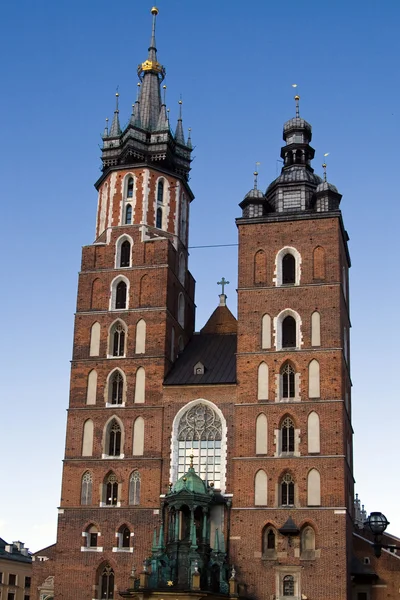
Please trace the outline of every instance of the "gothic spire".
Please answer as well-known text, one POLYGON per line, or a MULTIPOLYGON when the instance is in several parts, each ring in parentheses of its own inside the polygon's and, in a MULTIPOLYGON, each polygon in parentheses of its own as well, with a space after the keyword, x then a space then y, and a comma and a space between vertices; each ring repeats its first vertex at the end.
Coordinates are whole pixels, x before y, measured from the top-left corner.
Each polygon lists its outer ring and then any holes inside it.
POLYGON ((175 133, 175 138, 176 142, 181 143, 179 144, 185 145, 185 141, 184 136, 182 121, 182 101, 180 98, 179 103, 179 116, 175 133))
POLYGON ((114 115, 110 131, 110 137, 118 137, 121 133, 120 123, 119 118, 119 94, 120 93, 116 92, 116 108, 114 112, 114 115))
POLYGON ((151 13, 153 17, 151 38, 147 60, 138 66, 138 74, 142 84, 140 96, 140 118, 142 128, 153 131, 157 129, 158 121, 161 108, 161 101, 160 84, 165 76, 165 68, 157 62, 157 53, 155 36, 156 24, 156 18, 159 12, 157 8, 153 6, 151 13))

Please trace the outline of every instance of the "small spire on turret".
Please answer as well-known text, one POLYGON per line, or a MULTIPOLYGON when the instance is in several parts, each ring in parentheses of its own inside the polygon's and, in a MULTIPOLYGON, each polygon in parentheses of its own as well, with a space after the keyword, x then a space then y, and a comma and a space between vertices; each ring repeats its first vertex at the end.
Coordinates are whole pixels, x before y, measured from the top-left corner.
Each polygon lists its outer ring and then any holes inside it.
POLYGON ((300 97, 299 95, 295 95, 294 97, 296 104, 296 118, 298 118, 300 117, 299 110, 299 105, 300 97))
POLYGON ((256 162, 255 165, 255 170, 253 174, 254 176, 254 190, 257 190, 258 188, 258 167, 261 163, 260 162, 256 162))
POLYGON ((106 122, 103 134, 103 137, 108 137, 108 123, 109 121, 108 116, 105 120, 106 122))
POLYGON ((167 87, 164 83, 163 88, 163 104, 166 105, 166 93, 167 87))
POLYGON ((167 113, 166 108, 166 92, 167 86, 163 84, 163 102, 161 106, 158 120, 156 130, 159 131, 169 130, 169 122, 167 113))
POLYGON ((110 137, 116 137, 120 135, 121 131, 119 119, 119 95, 118 90, 115 95, 116 97, 116 108, 114 112, 113 122, 112 123, 110 131, 110 137))
POLYGON ((139 82, 138 81, 137 88, 137 94, 135 103, 132 106, 133 108, 130 121, 131 124, 137 127, 141 127, 140 116, 140 103, 139 99, 141 83, 139 82))
POLYGON ((322 167, 324 171, 323 177, 325 182, 327 181, 327 164, 324 162, 322 165, 322 167))
POLYGON ((191 135, 191 128, 189 128, 188 131, 188 135, 187 144, 186 144, 188 148, 192 149, 193 148, 192 144, 191 135))
POLYGON ((193 467, 194 451, 192 447, 191 452, 190 456, 189 454, 190 462, 190 468, 194 468, 193 467))
POLYGON ((181 98, 178 103, 179 105, 179 115, 176 129, 175 134, 175 140, 179 143, 185 145, 184 132, 183 133, 182 118, 182 105, 183 103, 181 98))

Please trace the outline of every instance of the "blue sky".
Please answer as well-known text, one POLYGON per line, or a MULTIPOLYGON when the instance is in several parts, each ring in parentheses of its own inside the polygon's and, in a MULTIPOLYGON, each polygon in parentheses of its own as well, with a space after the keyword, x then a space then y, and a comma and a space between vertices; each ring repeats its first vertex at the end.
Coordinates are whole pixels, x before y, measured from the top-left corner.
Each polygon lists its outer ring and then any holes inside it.
MULTIPOLYGON (((399 292, 397 257, 400 210, 397 177, 400 84, 398 34, 400 3, 352 0, 263 2, 231 0, 160 0, 157 30, 158 59, 167 67, 167 100, 174 124, 181 93, 185 128, 191 127, 195 149, 191 185, 196 197, 190 212, 190 245, 233 244, 238 240, 234 220, 241 213, 237 205, 252 186, 254 163, 260 161, 260 187, 265 188, 278 173, 283 122, 295 114, 292 83, 298 83, 301 113, 313 126, 314 168, 320 175, 324 152, 328 152, 328 178, 343 193, 342 208, 352 256, 351 283, 353 414, 356 488, 368 510, 382 510, 391 522, 391 532, 400 534, 396 491, 398 486, 391 464, 398 452, 399 388, 397 384, 399 324, 396 314, 399 292)), ((136 65, 146 58, 151 26, 150 1, 131 2, 23 0, 1 4, 0 15, 0 74, 2 235, 0 239, 2 292, 1 397, 1 452, 0 536, 8 540, 20 538, 34 551, 55 541, 65 429, 74 312, 81 246, 93 242, 97 196, 93 186, 100 173, 99 145, 105 117, 113 117, 115 88, 119 86, 122 123, 128 119, 136 93, 136 65)), ((190 268, 196 280, 197 328, 201 327, 216 305, 220 277, 228 278, 228 305, 236 311, 237 247, 232 247, 191 251, 190 268)))

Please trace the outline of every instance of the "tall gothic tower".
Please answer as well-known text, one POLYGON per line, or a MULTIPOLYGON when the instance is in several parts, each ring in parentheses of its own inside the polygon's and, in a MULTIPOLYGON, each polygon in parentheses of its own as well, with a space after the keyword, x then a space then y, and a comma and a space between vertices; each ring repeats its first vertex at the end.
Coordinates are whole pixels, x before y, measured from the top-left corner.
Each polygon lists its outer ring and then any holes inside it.
POLYGON ((56 598, 108 598, 112 587, 125 586, 132 564, 132 552, 144 557, 149 549, 149 532, 158 519, 161 472, 163 459, 160 434, 163 416, 162 383, 178 353, 182 351, 192 333, 194 325, 194 281, 187 269, 189 204, 194 199, 188 183, 191 158, 191 141, 185 140, 180 113, 175 133, 171 133, 166 107, 161 98, 161 86, 166 71, 157 59, 155 33, 157 9, 153 8, 152 35, 147 59, 138 67, 140 91, 127 126, 121 131, 119 116, 118 99, 111 127, 104 130, 102 155, 103 171, 96 185, 98 200, 95 243, 83 248, 76 312, 69 407, 57 544, 56 598), (111 566, 114 573, 100 583, 103 571, 111 566))
POLYGON ((349 600, 350 596, 350 571, 353 491, 349 351, 348 239, 339 207, 341 197, 336 188, 312 170, 311 126, 300 115, 296 96, 296 116, 284 124, 283 172, 263 193, 255 185, 241 203, 242 215, 237 221, 239 236, 238 319, 228 310, 225 293, 202 331, 194 334, 194 281, 187 268, 189 208, 193 195, 188 184, 192 141, 185 140, 180 113, 175 135, 171 131, 161 87, 166 72, 157 59, 155 36, 157 9, 152 8, 153 26, 147 60, 138 67, 140 90, 127 127, 120 128, 118 99, 111 127, 105 129, 102 149, 103 173, 96 185, 99 196, 95 242, 83 249, 75 325, 70 399, 55 566, 55 600, 84 600, 165 594, 167 588, 187 599, 187 589, 197 594, 247 595, 255 599, 349 600), (131 572, 133 565, 139 571, 151 548, 152 554, 138 580, 131 572), (161 527, 153 539, 153 527, 161 527))
POLYGON ((296 95, 296 115, 283 126, 282 171, 263 194, 255 185, 241 203, 243 214, 237 221, 239 236, 238 330, 237 369, 237 403, 235 409, 235 452, 233 485, 234 501, 232 559, 241 565, 247 556, 246 579, 256 582, 257 596, 265 589, 276 598, 290 597, 344 600, 349 597, 349 570, 353 497, 352 452, 352 429, 350 415, 350 392, 348 271, 350 264, 346 233, 339 208, 341 196, 335 187, 316 175, 311 167, 314 151, 311 145, 311 125, 299 116, 299 99, 296 95))

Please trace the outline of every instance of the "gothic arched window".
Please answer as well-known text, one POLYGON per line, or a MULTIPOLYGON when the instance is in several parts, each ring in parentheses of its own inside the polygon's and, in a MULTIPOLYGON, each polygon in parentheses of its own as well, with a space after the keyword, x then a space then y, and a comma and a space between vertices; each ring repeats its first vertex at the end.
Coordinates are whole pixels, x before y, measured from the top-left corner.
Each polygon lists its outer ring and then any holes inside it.
POLYGON ((127 290, 127 286, 125 282, 124 281, 120 281, 117 285, 116 289, 115 304, 115 308, 118 309, 125 309, 126 307, 127 290))
POLYGON ((91 472, 86 471, 82 477, 81 488, 81 505, 92 505, 92 486, 93 480, 91 472))
POLYGON ((134 181, 132 177, 131 176, 128 180, 127 185, 127 195, 126 193, 127 198, 131 198, 133 197, 134 185, 134 181))
POLYGON ((281 370, 281 396, 282 400, 290 400, 295 398, 295 372, 292 366, 288 363, 286 363, 281 370))
POLYGON ((131 246, 130 241, 126 240, 121 244, 120 253, 120 267, 129 267, 130 265, 131 253, 131 246))
POLYGON ((118 484, 116 476, 114 473, 110 473, 107 478, 105 484, 105 504, 111 506, 116 506, 118 502, 118 484))
POLYGON ((181 477, 189 468, 191 459, 190 456, 192 452, 194 456, 193 461, 193 466, 200 477, 207 482, 213 482, 216 489, 220 489, 221 485, 221 454, 222 426, 220 418, 212 408, 202 403, 198 403, 184 413, 179 422, 178 431, 178 477, 181 477))
POLYGON ((282 322, 282 348, 294 348, 297 346, 296 341, 296 321, 291 315, 287 315, 282 322))
POLYGON ((283 579, 283 596, 294 596, 295 586, 294 577, 291 575, 286 575, 283 579))
POLYGON ((109 404, 118 405, 123 404, 124 390, 124 379, 120 371, 116 370, 112 375, 109 382, 109 398, 108 400, 109 404))
POLYGON ((139 471, 136 470, 132 472, 129 481, 129 505, 139 505, 140 503, 141 479, 139 471))
POLYGON ((288 253, 283 256, 282 263, 282 284, 285 285, 291 284, 295 284, 296 278, 296 262, 295 258, 292 254, 288 253))
POLYGON ((163 213, 162 208, 159 207, 157 210, 156 217, 156 227, 161 229, 162 227, 162 221, 163 213))
POLYGON ((161 178, 161 180, 159 180, 157 188, 157 204, 163 204, 164 198, 164 182, 161 178))
POLYGON ((270 526, 266 526, 263 530, 262 547, 262 553, 263 557, 268 558, 274 558, 276 554, 276 534, 274 528, 270 526))
POLYGON ((108 565, 104 567, 104 568, 101 574, 100 582, 101 594, 101 599, 103 600, 114 599, 114 572, 112 568, 108 565))
POLYGON ((111 350, 110 354, 116 357, 125 355, 125 339, 126 335, 125 332, 125 328, 121 322, 117 321, 113 326, 111 330, 110 340, 111 350))
POLYGON ((125 527, 124 527, 121 533, 121 546, 124 548, 129 548, 130 546, 130 532, 129 528, 125 527))
POLYGON ((125 211, 125 224, 131 224, 132 222, 132 208, 131 204, 127 204, 125 211))
POLYGON ((284 420, 281 426, 281 452, 286 453, 294 452, 295 448, 295 430, 293 421, 288 417, 284 419, 284 420))
POLYGON ((109 432, 108 447, 108 456, 120 456, 121 452, 121 428, 117 421, 113 421, 110 426, 109 432))
POLYGON ((294 482, 292 476, 287 472, 283 477, 281 481, 281 506, 294 506, 294 497, 295 487, 294 482))

